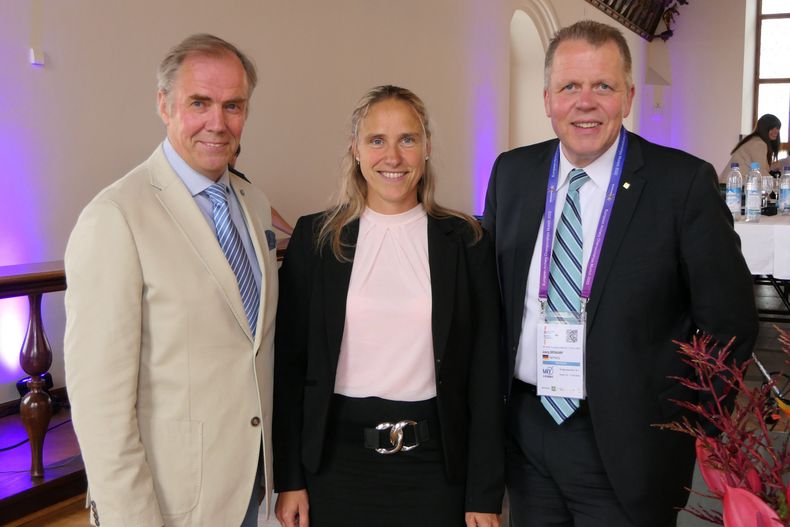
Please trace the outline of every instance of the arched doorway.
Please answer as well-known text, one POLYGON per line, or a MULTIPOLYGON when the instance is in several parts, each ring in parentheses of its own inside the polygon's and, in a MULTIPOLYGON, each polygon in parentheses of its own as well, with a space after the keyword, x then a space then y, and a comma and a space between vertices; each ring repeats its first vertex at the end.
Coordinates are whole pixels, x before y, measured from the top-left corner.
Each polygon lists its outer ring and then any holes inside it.
POLYGON ((511 148, 541 141, 554 136, 549 120, 546 118, 543 103, 543 66, 546 48, 550 39, 559 27, 556 15, 548 2, 540 0, 517 0, 510 26, 510 111, 509 142, 511 148))

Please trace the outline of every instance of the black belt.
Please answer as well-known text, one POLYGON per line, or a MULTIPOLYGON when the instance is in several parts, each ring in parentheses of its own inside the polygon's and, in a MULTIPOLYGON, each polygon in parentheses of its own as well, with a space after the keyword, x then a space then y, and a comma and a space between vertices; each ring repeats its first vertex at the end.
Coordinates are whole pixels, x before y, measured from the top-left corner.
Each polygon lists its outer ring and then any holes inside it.
POLYGON ((386 422, 378 424, 375 428, 364 428, 364 446, 381 454, 393 454, 399 452, 412 450, 430 439, 429 421, 402 420, 397 422, 386 422))

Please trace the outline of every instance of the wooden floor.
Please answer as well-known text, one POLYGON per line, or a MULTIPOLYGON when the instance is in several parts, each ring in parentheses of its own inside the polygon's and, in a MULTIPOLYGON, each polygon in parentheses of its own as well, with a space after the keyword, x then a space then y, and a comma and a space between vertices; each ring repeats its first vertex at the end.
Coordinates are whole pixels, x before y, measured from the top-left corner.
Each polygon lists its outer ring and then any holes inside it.
POLYGON ((85 494, 81 494, 62 502, 5 525, 9 527, 85 527, 90 525, 88 517, 88 512, 85 508, 85 494))
MULTIPOLYGON (((85 507, 85 493, 16 521, 5 525, 4 527, 86 527, 90 525, 88 517, 88 511, 85 507)), ((258 527, 279 527, 279 523, 274 518, 273 514, 267 522, 264 513, 261 513, 258 520, 258 527)))
POLYGON ((61 410, 52 417, 44 443, 44 478, 34 478, 30 476, 31 455, 26 433, 18 413, 0 418, 0 482, 0 524, 6 524, 26 514, 30 514, 84 492, 86 488, 84 470, 78 444, 71 425, 70 414, 67 410, 61 410))
MULTIPOLYGON (((80 456, 79 448, 70 421, 71 416, 69 410, 62 410, 53 416, 49 424, 50 431, 46 434, 43 460, 45 468, 45 481, 50 477, 61 473, 63 468, 80 456)), ((5 498, 31 486, 30 471, 30 451, 29 444, 25 443, 15 448, 0 452, 0 499, 5 498)), ((18 413, 0 419, 0 448, 6 448, 26 440, 27 436, 18 413)))

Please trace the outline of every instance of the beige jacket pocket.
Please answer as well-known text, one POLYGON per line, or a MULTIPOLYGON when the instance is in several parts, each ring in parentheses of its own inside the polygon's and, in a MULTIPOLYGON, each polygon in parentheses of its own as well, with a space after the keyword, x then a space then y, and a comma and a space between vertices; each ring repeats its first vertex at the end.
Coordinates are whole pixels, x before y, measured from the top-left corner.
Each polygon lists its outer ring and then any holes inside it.
POLYGON ((202 422, 182 420, 161 420, 153 419, 145 426, 140 422, 142 439, 145 446, 147 460, 152 474, 155 489, 162 515, 177 515, 186 513, 195 508, 199 497, 202 480, 202 449, 203 437, 202 422))

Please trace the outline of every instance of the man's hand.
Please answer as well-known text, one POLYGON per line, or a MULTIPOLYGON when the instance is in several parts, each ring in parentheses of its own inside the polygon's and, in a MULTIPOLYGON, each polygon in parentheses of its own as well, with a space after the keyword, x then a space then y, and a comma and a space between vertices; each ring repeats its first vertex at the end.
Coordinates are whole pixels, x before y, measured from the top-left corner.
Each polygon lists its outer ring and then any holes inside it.
MULTIPOLYGON (((309 508, 308 499, 308 495, 306 489, 290 491, 279 493, 275 507, 275 514, 282 527, 309 527, 309 516, 308 512, 309 508)), ((479 524, 483 526, 489 524, 479 524)))
POLYGON ((499 514, 487 513, 467 512, 465 516, 466 527, 499 527, 500 523, 499 514))

